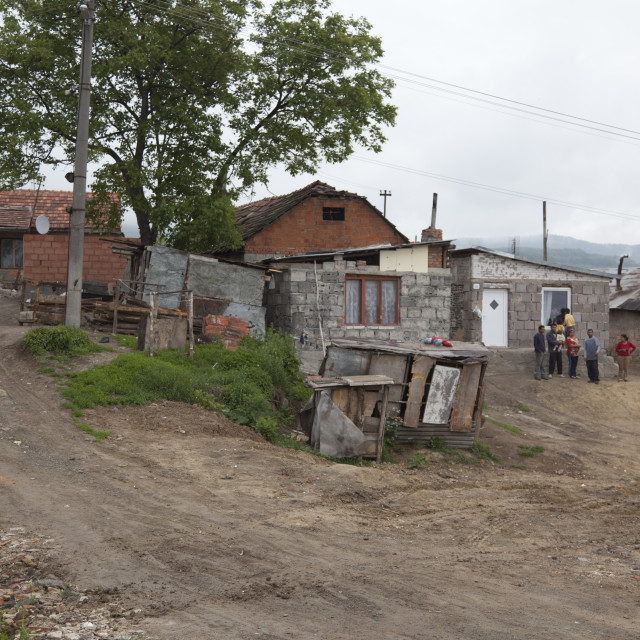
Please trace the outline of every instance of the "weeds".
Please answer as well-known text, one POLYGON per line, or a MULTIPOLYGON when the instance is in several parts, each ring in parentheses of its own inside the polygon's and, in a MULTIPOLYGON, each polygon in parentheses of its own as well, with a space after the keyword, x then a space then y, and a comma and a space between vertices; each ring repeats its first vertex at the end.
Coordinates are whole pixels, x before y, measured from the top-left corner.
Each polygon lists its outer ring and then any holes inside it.
POLYGON ((96 442, 101 443, 110 436, 110 433, 106 431, 98 431, 86 423, 79 422, 75 424, 77 428, 87 434, 93 436, 96 442))
POLYGON ((136 335, 130 335, 118 334, 113 337, 120 346, 134 350, 137 348, 138 339, 136 335))
POLYGON ((77 328, 59 325, 55 327, 39 327, 31 330, 23 337, 21 344, 35 355, 47 355, 68 358, 103 351, 104 348, 92 342, 85 332, 77 328))
POLYGON ((83 372, 70 373, 63 394, 75 417, 80 417, 84 409, 99 405, 106 406, 112 404, 143 405, 162 399, 200 405, 207 409, 220 411, 236 423, 248 425, 272 442, 279 438, 280 426, 291 425, 298 406, 307 399, 310 393, 299 372, 293 341, 290 337, 269 330, 264 337, 245 337, 234 351, 230 351, 220 342, 195 346, 194 358, 189 358, 180 350, 159 351, 152 359, 144 352, 124 353, 108 364, 83 372))
POLYGON ((407 460, 406 465, 407 469, 422 468, 426 468, 426 459, 425 455, 420 453, 416 453, 413 457, 407 460))
POLYGON ((526 406, 521 403, 518 403, 517 407, 518 409, 519 410, 525 413, 529 413, 531 410, 530 408, 526 406))
POLYGON ((544 452, 544 446, 532 446, 528 447, 524 445, 519 445, 518 455, 525 457, 534 457, 544 452))
POLYGON ((517 427, 513 425, 506 423, 501 422, 494 419, 489 416, 485 416, 485 419, 494 424, 514 433, 518 434, 522 434, 522 431, 517 427))

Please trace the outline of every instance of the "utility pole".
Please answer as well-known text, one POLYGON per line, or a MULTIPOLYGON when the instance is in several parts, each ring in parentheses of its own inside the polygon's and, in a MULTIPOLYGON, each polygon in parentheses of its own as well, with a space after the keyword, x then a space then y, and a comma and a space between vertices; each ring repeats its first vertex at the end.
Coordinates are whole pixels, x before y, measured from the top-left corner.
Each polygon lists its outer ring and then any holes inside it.
POLYGON ((546 201, 543 201, 543 261, 546 262, 547 260, 547 236, 548 238, 547 224, 546 201))
POLYGON ((391 197, 392 194, 385 189, 384 191, 380 190, 380 196, 384 198, 384 201, 383 214, 386 219, 386 211, 387 197, 391 197))
POLYGON ((79 327, 81 323, 81 310, 85 220, 89 122, 89 111, 91 87, 91 70, 94 12, 95 0, 85 0, 77 7, 83 23, 78 109, 78 115, 73 183, 74 183, 69 239, 67 290, 66 300, 65 326, 79 327))

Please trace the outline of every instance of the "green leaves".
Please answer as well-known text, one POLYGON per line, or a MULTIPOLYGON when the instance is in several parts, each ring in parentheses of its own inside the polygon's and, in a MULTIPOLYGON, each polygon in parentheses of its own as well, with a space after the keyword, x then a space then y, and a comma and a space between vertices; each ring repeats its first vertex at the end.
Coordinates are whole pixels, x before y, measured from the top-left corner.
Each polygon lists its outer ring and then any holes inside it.
MULTIPOLYGON (((384 141, 384 128, 394 124, 396 109, 388 103, 393 83, 373 67, 382 55, 381 40, 371 35, 368 22, 332 13, 327 0, 278 0, 264 10, 259 2, 235 2, 231 0, 181 0, 167 1, 97 0, 94 32, 89 159, 101 164, 91 188, 97 195, 92 205, 97 216, 111 206, 112 222, 118 217, 109 194, 117 192, 124 206, 135 211, 143 242, 151 244, 160 236, 182 249, 209 250, 222 245, 235 249, 240 241, 234 226, 232 200, 259 182, 266 182, 270 167, 280 163, 292 174, 313 171, 322 161, 343 162, 358 146, 379 151, 384 141)), ((72 3, 64 0, 0 0, 0 81, 5 89, 0 96, 0 187, 14 187, 36 177, 45 165, 72 164, 74 155, 77 101, 64 92, 78 83, 81 22, 72 3)))

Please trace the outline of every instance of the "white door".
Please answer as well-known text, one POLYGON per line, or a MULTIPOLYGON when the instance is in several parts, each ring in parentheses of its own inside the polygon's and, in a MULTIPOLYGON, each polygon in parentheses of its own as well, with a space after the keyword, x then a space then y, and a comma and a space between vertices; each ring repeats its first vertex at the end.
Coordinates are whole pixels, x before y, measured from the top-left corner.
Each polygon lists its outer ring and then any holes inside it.
POLYGON ((508 346, 508 290, 504 289, 483 289, 482 318, 482 340, 485 345, 491 347, 504 347, 508 346))

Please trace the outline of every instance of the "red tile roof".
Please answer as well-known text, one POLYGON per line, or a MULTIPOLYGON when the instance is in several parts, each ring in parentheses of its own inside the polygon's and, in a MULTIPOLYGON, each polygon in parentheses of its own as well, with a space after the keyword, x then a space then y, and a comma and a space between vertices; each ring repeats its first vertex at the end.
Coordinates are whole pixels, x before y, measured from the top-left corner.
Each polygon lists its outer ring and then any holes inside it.
POLYGON ((407 238, 397 230, 395 226, 385 218, 379 210, 368 202, 366 198, 355 193, 344 191, 338 191, 332 186, 320 181, 316 181, 301 189, 285 195, 266 198, 236 207, 236 220, 241 227, 242 239, 246 241, 258 233, 305 200, 310 197, 349 198, 361 200, 370 206, 372 210, 378 214, 403 238, 408 242, 407 238))
MULTIPOLYGON (((8 224, 12 228, 35 228, 35 220, 40 215, 46 215, 49 221, 50 229, 59 231, 69 228, 70 216, 66 208, 72 206, 73 196, 73 191, 34 190, 22 189, 13 191, 0 191, 0 209, 13 208, 16 217, 20 208, 28 207, 30 212, 30 224, 25 227, 18 227, 12 222, 18 218, 9 219, 10 211, 6 212, 4 216, 0 214, 0 227, 6 229, 8 224)), ((87 193, 87 199, 92 197, 92 193, 87 193)))
POLYGON ((14 205, 4 206, 0 205, 0 229, 9 230, 21 230, 25 231, 29 229, 31 222, 32 212, 30 207, 12 206, 14 205))

